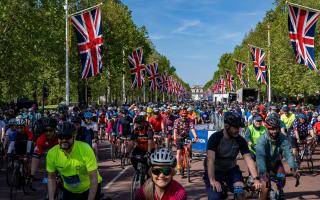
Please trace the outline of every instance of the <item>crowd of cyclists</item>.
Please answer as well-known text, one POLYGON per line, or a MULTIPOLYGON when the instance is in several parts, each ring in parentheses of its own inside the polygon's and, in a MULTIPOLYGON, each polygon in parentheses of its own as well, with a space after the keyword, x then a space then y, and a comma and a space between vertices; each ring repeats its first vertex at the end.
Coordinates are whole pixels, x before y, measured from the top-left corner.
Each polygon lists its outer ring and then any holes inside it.
MULTIPOLYGON (((175 103, 167 102, 165 103, 154 103, 96 107, 90 106, 84 109, 80 109, 76 106, 70 106, 60 105, 57 110, 46 110, 41 114, 36 111, 35 107, 28 109, 14 110, 10 109, 0 110, 0 125, 2 158, 9 163, 19 155, 27 155, 29 160, 27 170, 26 178, 32 189, 32 183, 37 180, 36 176, 39 170, 41 160, 45 160, 45 166, 47 173, 47 196, 48 200, 54 200, 59 186, 58 179, 62 180, 62 199, 75 199, 84 200, 102 199, 101 185, 103 177, 99 174, 98 165, 99 157, 99 146, 104 142, 110 144, 116 158, 127 157, 137 171, 137 156, 145 157, 148 178, 136 192, 131 199, 142 200, 183 200, 188 198, 183 185, 173 179, 174 175, 181 173, 182 161, 181 153, 191 135, 193 142, 199 141, 195 125, 211 123, 215 125, 216 132, 209 138, 207 146, 207 154, 204 164, 204 174, 203 178, 209 200, 221 199, 225 188, 234 194, 235 199, 246 199, 245 189, 247 184, 237 163, 240 153, 248 168, 254 190, 260 191, 259 199, 270 199, 270 177, 277 177, 284 187, 286 174, 283 161, 287 162, 294 177, 300 178, 299 168, 300 164, 299 147, 301 143, 308 142, 314 151, 320 139, 320 109, 311 105, 304 106, 291 104, 245 103, 217 104, 206 102, 181 102, 175 103)), ((191 156, 192 142, 186 145, 191 156)))

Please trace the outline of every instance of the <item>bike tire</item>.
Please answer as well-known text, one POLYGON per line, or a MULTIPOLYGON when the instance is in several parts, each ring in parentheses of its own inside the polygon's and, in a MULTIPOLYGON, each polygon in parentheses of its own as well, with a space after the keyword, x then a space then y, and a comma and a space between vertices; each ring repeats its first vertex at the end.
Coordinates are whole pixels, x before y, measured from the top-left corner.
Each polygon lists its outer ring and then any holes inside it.
POLYGON ((137 181, 137 176, 138 176, 140 175, 136 172, 135 172, 132 180, 131 189, 131 200, 134 200, 136 192, 139 188, 139 181, 137 181))
POLYGON ((187 153, 185 157, 186 169, 187 179, 189 183, 191 182, 190 177, 190 173, 189 158, 187 153))
POLYGON ((114 163, 115 162, 114 153, 114 149, 112 144, 111 142, 110 151, 111 159, 114 163))
POLYGON ((11 176, 13 173, 13 163, 9 163, 6 171, 6 177, 7 185, 10 187, 12 183, 11 176))
POLYGON ((20 181, 21 177, 19 166, 17 166, 13 169, 13 173, 11 175, 11 182, 12 184, 10 186, 10 200, 16 200, 18 195, 18 189, 20 185, 20 181))
POLYGON ((122 153, 121 156, 121 168, 124 169, 125 167, 125 161, 126 157, 125 159, 125 154, 122 153))

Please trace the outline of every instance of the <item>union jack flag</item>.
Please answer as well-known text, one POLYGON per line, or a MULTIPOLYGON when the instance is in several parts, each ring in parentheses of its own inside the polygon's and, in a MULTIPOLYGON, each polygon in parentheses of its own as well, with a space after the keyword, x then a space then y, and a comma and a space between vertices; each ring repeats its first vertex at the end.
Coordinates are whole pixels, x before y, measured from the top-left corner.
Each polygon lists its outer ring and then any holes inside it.
POLYGON ((150 87, 150 91, 155 91, 159 86, 158 80, 159 78, 158 67, 158 63, 155 63, 147 65, 146 69, 148 76, 149 83, 150 87))
POLYGON ((305 10, 299 7, 288 4, 288 23, 290 40, 295 54, 296 63, 305 65, 312 70, 318 70, 315 63, 314 40, 315 30, 318 19, 320 13, 308 10, 305 10))
POLYGON ((218 94, 220 89, 220 80, 218 81, 216 81, 213 88, 213 92, 214 94, 218 94))
POLYGON ((242 79, 243 73, 246 67, 246 64, 242 62, 238 61, 235 61, 236 65, 236 71, 237 75, 239 78, 240 82, 242 82, 242 79))
POLYGON ((219 91, 221 94, 225 94, 226 92, 226 88, 225 81, 223 77, 220 77, 219 86, 219 91))
POLYGON ((227 85, 229 89, 229 91, 233 91, 233 86, 234 78, 229 69, 228 71, 227 69, 226 73, 227 85))
POLYGON ((168 94, 172 94, 173 92, 173 88, 172 90, 173 85, 173 81, 172 76, 168 76, 167 81, 167 90, 168 94))
POLYGON ((93 9, 71 17, 71 22, 75 28, 78 44, 78 48, 81 60, 82 68, 82 72, 81 77, 82 79, 95 76, 102 72, 102 52, 103 39, 102 28, 101 11, 99 6, 93 9))
POLYGON ((167 90, 167 73, 165 70, 161 75, 159 79, 158 78, 159 82, 160 90, 162 92, 166 92, 167 90))
POLYGON ((128 56, 129 65, 131 74, 132 86, 132 88, 141 88, 144 82, 144 72, 145 68, 144 61, 143 53, 143 49, 140 47, 141 48, 137 48, 132 54, 128 56))
POLYGON ((254 47, 250 45, 249 46, 249 47, 251 55, 252 60, 255 68, 255 72, 257 81, 263 84, 267 85, 267 79, 266 66, 264 60, 266 55, 263 49, 262 48, 254 47))

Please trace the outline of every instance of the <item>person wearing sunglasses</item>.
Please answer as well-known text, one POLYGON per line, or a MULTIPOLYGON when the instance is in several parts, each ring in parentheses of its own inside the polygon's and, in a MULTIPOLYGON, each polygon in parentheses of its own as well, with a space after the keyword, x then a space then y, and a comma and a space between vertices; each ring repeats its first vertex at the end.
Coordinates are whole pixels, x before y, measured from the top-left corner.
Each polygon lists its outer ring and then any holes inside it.
POLYGON ((263 124, 262 126, 263 120, 263 119, 261 115, 259 114, 255 114, 253 117, 253 122, 247 129, 245 134, 245 138, 248 144, 250 150, 255 161, 255 153, 256 145, 257 141, 261 135, 265 134, 267 131, 266 127, 263 124))
POLYGON ((57 125, 57 135, 59 144, 49 150, 46 159, 46 169, 48 173, 48 190, 49 200, 54 200, 54 196, 56 188, 56 172, 59 172, 64 184, 63 185, 63 200, 69 200, 73 199, 80 200, 96 200, 100 198, 101 188, 101 183, 102 179, 98 172, 97 161, 93 149, 86 143, 80 141, 76 141, 75 138, 76 130, 74 126, 71 122, 64 122, 57 125))
POLYGON ((208 200, 220 200, 222 193, 222 183, 226 183, 228 187, 229 191, 233 192, 238 199, 245 199, 244 185, 244 181, 241 170, 237 164, 237 156, 240 151, 254 181, 254 185, 256 189, 260 189, 261 185, 255 164, 252 158, 246 141, 239 133, 241 127, 244 127, 244 121, 242 117, 236 113, 232 112, 226 112, 224 115, 224 129, 211 135, 208 142, 207 149, 207 157, 204 162, 205 173, 203 177, 208 195, 208 200))
POLYGON ((151 154, 150 159, 150 166, 149 173, 150 177, 144 184, 137 192, 135 196, 135 200, 186 200, 187 196, 186 192, 183 186, 173 179, 173 177, 175 174, 176 159, 172 153, 172 152, 165 148, 160 149, 151 154))
POLYGON ((257 167, 262 184, 260 199, 265 200, 267 199, 268 187, 269 183, 268 175, 274 175, 282 179, 282 183, 284 187, 285 181, 285 171, 282 162, 283 155, 290 168, 293 172, 295 177, 300 176, 296 162, 292 152, 290 144, 286 136, 280 133, 281 123, 278 117, 273 116, 266 118, 267 133, 259 138, 257 142, 256 155, 256 159, 257 167))
POLYGON ((30 176, 31 182, 32 182, 39 166, 40 160, 43 155, 50 149, 57 144, 58 144, 58 140, 55 133, 55 129, 57 125, 57 120, 51 117, 44 117, 37 120, 36 125, 37 123, 36 132, 39 132, 39 136, 35 141, 35 146, 31 162, 31 171, 30 176))

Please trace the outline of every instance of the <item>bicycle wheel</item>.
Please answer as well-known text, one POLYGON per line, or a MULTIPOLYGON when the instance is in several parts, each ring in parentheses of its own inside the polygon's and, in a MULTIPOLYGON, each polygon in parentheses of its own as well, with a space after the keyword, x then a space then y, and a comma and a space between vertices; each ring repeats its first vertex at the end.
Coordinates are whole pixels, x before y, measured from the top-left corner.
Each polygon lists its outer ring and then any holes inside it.
POLYGON ((114 163, 115 162, 114 153, 114 147, 113 143, 111 143, 110 150, 111 159, 114 163))
POLYGON ((138 191, 139 187, 140 180, 138 180, 139 178, 139 173, 136 171, 134 174, 131 187, 131 200, 134 200, 136 192, 138 191))
POLYGON ((10 188, 11 183, 12 185, 12 180, 13 168, 14 166, 12 161, 10 161, 7 167, 6 174, 6 178, 7 184, 10 188))
POLYGON ((121 156, 121 167, 123 170, 125 166, 125 162, 126 158, 124 153, 122 151, 121 156))
POLYGON ((21 176, 19 166, 18 164, 13 170, 13 174, 12 172, 11 177, 10 194, 10 200, 16 200, 18 195, 18 189, 20 186, 20 182, 21 176))
POLYGON ((187 177, 189 184, 191 182, 190 179, 190 171, 189 158, 188 154, 185 155, 186 169, 187 177))

